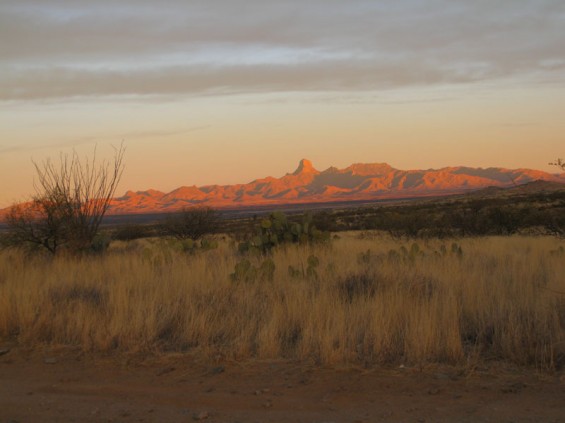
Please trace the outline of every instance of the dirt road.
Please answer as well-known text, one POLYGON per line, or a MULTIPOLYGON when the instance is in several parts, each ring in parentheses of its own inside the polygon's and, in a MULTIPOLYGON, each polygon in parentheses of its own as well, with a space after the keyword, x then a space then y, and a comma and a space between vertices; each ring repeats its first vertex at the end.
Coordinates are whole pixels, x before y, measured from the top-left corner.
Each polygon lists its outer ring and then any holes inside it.
POLYGON ((0 423, 53 422, 182 422, 196 421, 240 423, 249 422, 348 422, 565 422, 565 377, 520 370, 500 366, 478 369, 466 374, 459 369, 444 367, 422 369, 406 368, 380 369, 328 369, 285 361, 236 363, 219 360, 204 364, 186 356, 176 355, 150 359, 102 358, 66 351, 24 352, 17 348, 11 348, 0 356, 0 423))

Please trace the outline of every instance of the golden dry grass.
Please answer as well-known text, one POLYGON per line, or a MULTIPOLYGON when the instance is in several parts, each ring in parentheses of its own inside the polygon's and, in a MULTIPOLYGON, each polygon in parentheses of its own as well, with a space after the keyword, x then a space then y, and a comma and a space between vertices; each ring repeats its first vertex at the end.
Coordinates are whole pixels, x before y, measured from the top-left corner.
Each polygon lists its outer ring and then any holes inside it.
MULTIPOLYGON (((398 251, 402 243, 409 251, 413 241, 401 243, 377 236, 361 238, 356 234, 346 234, 328 246, 291 246, 274 251, 275 273, 273 281, 233 282, 229 276, 240 257, 226 241, 218 249, 190 255, 176 250, 162 240, 114 243, 106 255, 80 258, 32 258, 11 250, 0 253, 0 337, 17 336, 20 343, 33 347, 46 344, 79 346, 85 350, 102 352, 189 351, 206 356, 222 356, 236 359, 257 358, 289 358, 324 364, 449 363, 468 364, 492 359, 545 368, 555 367, 565 356, 565 255, 557 249, 565 243, 550 237, 516 237, 457 240, 464 254, 450 253, 451 241, 418 241, 421 253, 411 257, 388 253, 392 249, 398 251), (311 253, 319 257, 318 277, 289 277, 288 267, 305 268, 311 253), (446 243, 447 253, 441 254, 441 245, 446 243)), ((250 259, 259 266, 261 257, 250 259)))

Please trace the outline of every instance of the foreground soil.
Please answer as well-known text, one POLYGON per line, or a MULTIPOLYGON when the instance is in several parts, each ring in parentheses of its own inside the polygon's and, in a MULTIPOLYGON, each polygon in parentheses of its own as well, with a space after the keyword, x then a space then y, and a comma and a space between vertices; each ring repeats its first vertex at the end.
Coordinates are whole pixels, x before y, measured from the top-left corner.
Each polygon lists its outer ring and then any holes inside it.
POLYGON ((196 421, 240 423, 249 422, 498 422, 565 422, 565 378, 563 373, 551 374, 513 368, 498 364, 466 369, 446 367, 412 368, 404 366, 386 369, 326 368, 284 361, 254 362, 231 362, 219 358, 205 363, 184 355, 170 355, 150 358, 90 356, 67 350, 26 351, 17 347, 0 348, 0 423, 49 422, 180 422, 196 421))

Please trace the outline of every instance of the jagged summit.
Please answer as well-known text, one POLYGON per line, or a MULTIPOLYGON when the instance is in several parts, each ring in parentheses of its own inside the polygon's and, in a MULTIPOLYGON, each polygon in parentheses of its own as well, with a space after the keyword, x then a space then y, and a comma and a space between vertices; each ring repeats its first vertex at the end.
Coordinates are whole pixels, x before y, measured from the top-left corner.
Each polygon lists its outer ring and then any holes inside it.
POLYGON ((306 159, 302 159, 300 162, 298 167, 293 174, 296 175, 308 173, 320 173, 313 166, 312 162, 310 160, 306 159))
MULTIPOLYGON (((175 211, 196 205, 227 208, 307 203, 340 202, 365 200, 409 198, 465 193, 495 187, 507 188, 517 186, 521 189, 548 189, 550 182, 552 189, 565 189, 565 173, 558 175, 530 169, 476 168, 462 166, 437 169, 415 170, 399 170, 385 163, 355 163, 344 169, 330 167, 322 172, 315 169, 310 160, 303 159, 296 170, 281 177, 269 177, 258 179, 248 183, 231 185, 183 186, 167 193, 155 190, 137 191, 127 191, 123 196, 112 199, 109 214, 134 213, 151 213, 175 211), (535 183, 537 180, 548 181, 535 183)), ((1 220, 3 210, 0 211, 1 220)))
POLYGON ((257 179, 247 184, 196 186, 182 186, 168 193, 151 190, 134 192, 129 190, 123 197, 112 199, 110 213, 139 213, 172 211, 191 206, 200 205, 215 207, 243 207, 253 205, 272 205, 304 203, 337 202, 394 198, 410 198, 460 193, 483 189, 493 186, 500 187, 509 187, 526 184, 538 180, 554 182, 558 187, 565 182, 565 178, 537 170, 492 168, 484 169, 459 166, 424 170, 399 170, 385 163, 356 163, 342 169, 331 167, 322 172, 318 171, 309 159, 302 159, 295 171, 279 178, 271 177, 257 179))

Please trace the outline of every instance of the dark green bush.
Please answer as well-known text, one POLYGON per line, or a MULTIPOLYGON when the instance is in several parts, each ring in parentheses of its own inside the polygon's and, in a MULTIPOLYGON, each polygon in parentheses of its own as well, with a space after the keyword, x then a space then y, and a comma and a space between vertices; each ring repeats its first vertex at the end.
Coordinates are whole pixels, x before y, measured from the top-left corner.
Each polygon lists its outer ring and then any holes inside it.
POLYGON ((114 231, 112 235, 112 239, 123 241, 128 241, 148 237, 153 235, 153 231, 151 227, 147 225, 133 224, 128 224, 117 227, 114 231))
POLYGON ((330 236, 329 232, 319 230, 312 222, 312 216, 309 214, 304 215, 299 222, 290 221, 284 213, 280 212, 274 212, 267 217, 261 220, 256 226, 253 233, 249 236, 247 240, 239 244, 238 248, 241 253, 252 252, 268 253, 275 247, 281 244, 290 243, 304 244, 330 241, 330 236))
POLYGON ((160 226, 161 234, 165 236, 171 236, 180 240, 191 239, 195 241, 199 240, 206 235, 213 234, 218 231, 218 225, 220 218, 219 213, 214 209, 207 207, 194 207, 190 208, 186 208, 176 213, 171 213, 160 226))

